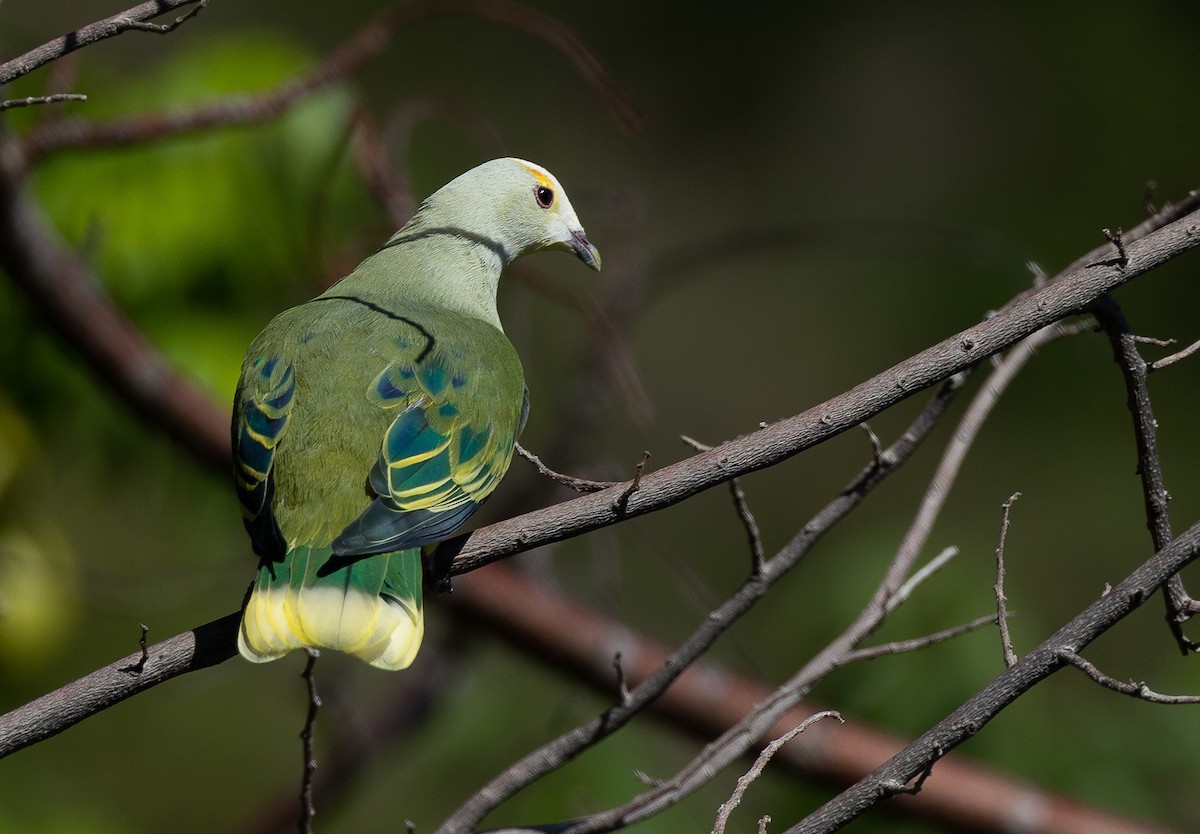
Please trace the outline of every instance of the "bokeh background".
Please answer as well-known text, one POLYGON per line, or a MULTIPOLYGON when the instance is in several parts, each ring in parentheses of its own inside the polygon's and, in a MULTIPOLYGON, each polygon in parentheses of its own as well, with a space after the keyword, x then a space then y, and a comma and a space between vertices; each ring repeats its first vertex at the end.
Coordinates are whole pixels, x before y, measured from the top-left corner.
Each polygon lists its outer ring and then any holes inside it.
MULTIPOLYGON (((222 130, 134 149, 61 154, 37 170, 35 190, 61 234, 88 253, 109 292, 175 363, 228 402, 245 345, 271 315, 343 273, 391 231, 349 164, 342 124, 360 104, 381 124, 393 165, 421 197, 458 172, 501 152, 536 160, 558 174, 606 263, 599 280, 564 255, 545 255, 532 265, 568 295, 615 295, 628 306, 628 371, 610 374, 588 405, 587 428, 559 443, 560 426, 579 417, 573 380, 594 336, 578 312, 518 276, 501 287, 501 314, 526 363, 534 407, 524 442, 536 452, 552 445, 577 473, 624 478, 645 448, 655 468, 687 455, 680 432, 714 443, 810 407, 977 320, 1031 283, 1030 260, 1051 273, 1102 241, 1101 227, 1132 227, 1145 216, 1146 181, 1155 180, 1160 203, 1198 187, 1196 71, 1200 6, 1170 2, 1017 4, 889 3, 693 6, 594 1, 532 4, 559 17, 595 52, 642 114, 640 130, 626 130, 552 47, 499 24, 457 17, 408 28, 364 72, 268 126, 222 130), (423 119, 408 133, 414 99, 463 115, 423 119)), ((230 489, 114 399, 53 336, 22 294, 0 280, 0 709, 9 709, 134 649, 141 621, 158 640, 235 609, 254 567, 230 489)), ((1085 334, 1048 346, 1012 387, 973 450, 929 547, 959 546, 963 554, 892 618, 881 639, 917 635, 989 612, 1000 504, 1019 489, 1008 546, 1008 590, 1017 652, 1033 646, 1149 554, 1125 395, 1103 335, 1085 334)), ((299 656, 261 668, 235 660, 154 689, 0 764, 0 832, 204 832, 242 827, 298 784, 305 700, 299 656)), ((319 831, 430 830, 473 789, 521 753, 603 708, 606 700, 431 606, 431 647, 408 675, 451 667, 434 710, 316 819, 319 831)), ((1197 830, 1197 708, 1152 706, 1103 691, 1068 669, 1020 700, 958 752, 1087 802, 1185 830, 1197 830)), ((55 112, 108 119, 270 86, 310 68, 386 3, 214 2, 169 37, 131 33, 81 52, 74 86, 91 100, 55 112)), ((519 559, 588 602, 666 641, 680 640, 745 574, 745 539, 722 489, 677 507, 519 559)), ((719 644, 714 656, 736 669, 781 681, 862 607, 919 501, 949 427, 719 644)), ((923 652, 838 671, 813 693, 824 703, 904 735, 928 728, 1003 668, 991 630, 923 652)), ((646 718, 497 812, 493 824, 566 818, 620 802, 640 789, 633 770, 666 777, 697 750, 697 743, 646 718)), ((869 459, 866 440, 854 431, 744 482, 770 552, 781 545, 869 459)), ((1200 366, 1195 358, 1152 377, 1165 471, 1178 530, 1200 517, 1195 419, 1200 366)), ((1088 650, 1107 672, 1170 692, 1200 692, 1198 660, 1180 658, 1154 600, 1088 650)), ((1199 337, 1195 255, 1138 280, 1117 295, 1138 332, 1188 343, 1199 337)), ((328 707, 318 731, 319 753, 394 692, 394 679, 330 656, 319 667, 328 707)), ((0 6, 0 48, 9 56, 119 9, 112 3, 74 1, 0 6)), ((831 789, 769 772, 749 791, 735 826, 770 813, 781 829, 827 798, 831 789)), ((638 831, 708 830, 735 772, 638 831)), ((921 832, 926 825, 876 812, 853 829, 921 832)), ((872 422, 886 442, 916 413, 915 399, 872 422)), ((519 461, 500 495, 526 492, 535 476, 519 461)), ((6 96, 40 93, 45 70, 6 89, 6 96)), ((47 115, 12 111, 11 130, 47 115)))

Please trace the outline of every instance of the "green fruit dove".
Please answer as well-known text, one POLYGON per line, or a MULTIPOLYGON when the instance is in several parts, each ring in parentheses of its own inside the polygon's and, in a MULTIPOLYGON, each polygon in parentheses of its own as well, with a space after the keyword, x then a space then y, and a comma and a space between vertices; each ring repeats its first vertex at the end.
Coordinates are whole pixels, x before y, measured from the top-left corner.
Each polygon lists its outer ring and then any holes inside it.
POLYGON ((427 198, 409 222, 374 254, 323 294, 276 316, 249 346, 235 397, 232 428, 236 487, 245 523, 260 565, 245 606, 238 639, 240 655, 254 662, 270 661, 301 647, 328 648, 352 654, 376 667, 401 670, 413 662, 423 635, 421 548, 454 534, 495 488, 508 467, 529 406, 520 359, 502 331, 495 300, 501 272, 519 256, 546 249, 570 250, 592 269, 600 270, 600 254, 589 242, 563 189, 549 171, 529 162, 508 158, 490 161, 459 176, 427 198))

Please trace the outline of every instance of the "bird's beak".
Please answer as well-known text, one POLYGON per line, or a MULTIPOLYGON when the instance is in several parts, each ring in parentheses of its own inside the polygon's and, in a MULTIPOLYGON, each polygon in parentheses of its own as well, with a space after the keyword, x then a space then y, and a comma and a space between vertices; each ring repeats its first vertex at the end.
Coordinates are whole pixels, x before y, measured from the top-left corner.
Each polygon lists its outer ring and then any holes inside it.
POLYGON ((582 229, 571 231, 572 239, 569 244, 571 249, 581 261, 589 267, 598 272, 600 271, 602 262, 600 254, 596 247, 590 243, 582 229))

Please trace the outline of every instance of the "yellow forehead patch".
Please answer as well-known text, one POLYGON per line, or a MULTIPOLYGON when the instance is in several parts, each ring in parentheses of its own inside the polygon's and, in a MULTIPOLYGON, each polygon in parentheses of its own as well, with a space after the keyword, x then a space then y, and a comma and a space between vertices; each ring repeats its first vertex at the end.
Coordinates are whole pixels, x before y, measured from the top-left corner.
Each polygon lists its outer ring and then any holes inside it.
POLYGON ((546 171, 535 165, 523 161, 519 161, 522 166, 533 175, 540 184, 548 188, 555 189, 555 184, 546 171))

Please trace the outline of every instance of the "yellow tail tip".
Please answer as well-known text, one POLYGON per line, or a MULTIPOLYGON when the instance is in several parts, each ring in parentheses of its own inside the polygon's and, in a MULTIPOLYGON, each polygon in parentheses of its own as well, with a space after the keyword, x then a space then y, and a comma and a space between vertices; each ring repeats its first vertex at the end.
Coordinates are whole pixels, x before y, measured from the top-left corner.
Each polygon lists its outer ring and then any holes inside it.
POLYGON ((392 670, 406 669, 416 657, 423 637, 424 625, 420 601, 379 595, 360 590, 323 587, 297 589, 284 586, 259 585, 253 591, 244 611, 238 637, 238 650, 242 657, 254 663, 270 662, 300 648, 332 649, 353 655, 378 668, 392 670))

